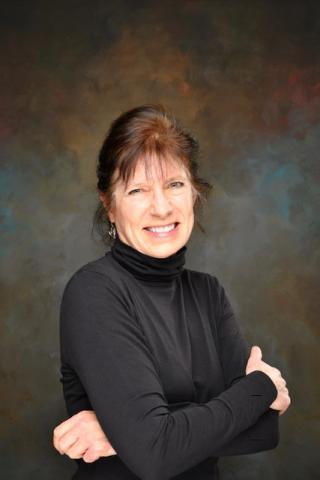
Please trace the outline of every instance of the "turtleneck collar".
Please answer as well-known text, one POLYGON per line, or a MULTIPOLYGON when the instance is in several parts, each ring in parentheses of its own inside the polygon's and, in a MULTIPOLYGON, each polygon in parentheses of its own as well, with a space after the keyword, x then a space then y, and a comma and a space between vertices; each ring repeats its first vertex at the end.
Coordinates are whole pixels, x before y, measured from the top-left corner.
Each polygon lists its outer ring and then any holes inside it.
POLYGON ((178 251, 168 257, 162 258, 153 257, 140 252, 134 248, 125 243, 117 236, 111 248, 112 257, 122 266, 134 275, 139 280, 158 283, 170 283, 182 273, 185 262, 185 255, 187 248, 186 246, 181 247, 178 251))

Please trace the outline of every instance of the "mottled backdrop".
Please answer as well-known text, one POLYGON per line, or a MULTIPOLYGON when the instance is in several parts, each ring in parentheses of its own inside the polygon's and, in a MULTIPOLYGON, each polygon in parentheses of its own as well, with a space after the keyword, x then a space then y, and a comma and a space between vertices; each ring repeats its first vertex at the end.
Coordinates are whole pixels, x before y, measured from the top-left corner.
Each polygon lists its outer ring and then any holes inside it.
POLYGON ((319 315, 319 273, 320 23, 320 4, 316 1, 138 1, 12 1, 2 2, 0 14, 1 30, 0 120, 1 156, 1 257, 2 261, 1 336, 1 477, 5 479, 53 480, 70 478, 74 463, 59 455, 51 446, 52 428, 66 416, 59 380, 58 313, 62 290, 73 271, 106 251, 91 235, 91 221, 97 199, 94 172, 97 153, 110 121, 123 111, 146 102, 161 102, 170 107, 200 141, 202 172, 215 186, 203 218, 207 236, 195 231, 188 245, 187 267, 214 273, 226 287, 248 341, 262 347, 266 361, 279 367, 287 381, 293 404, 281 420, 281 442, 278 449, 245 457, 231 457, 220 460, 225 480, 319 479, 319 315))

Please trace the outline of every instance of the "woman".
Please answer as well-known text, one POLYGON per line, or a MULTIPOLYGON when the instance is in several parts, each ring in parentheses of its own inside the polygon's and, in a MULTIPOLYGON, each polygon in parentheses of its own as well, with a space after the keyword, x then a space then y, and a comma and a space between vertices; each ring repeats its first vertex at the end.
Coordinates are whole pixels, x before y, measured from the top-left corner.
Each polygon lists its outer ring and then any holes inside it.
POLYGON ((224 289, 215 276, 184 268, 186 249, 200 207, 206 199, 211 186, 199 177, 197 163, 198 144, 162 106, 145 105, 126 112, 113 122, 100 152, 98 168, 98 186, 101 202, 96 217, 100 226, 107 226, 112 248, 103 257, 84 266, 76 272, 66 286, 61 307, 61 367, 64 395, 70 417, 54 430, 54 446, 79 462, 75 479, 211 479, 218 478, 218 457, 224 455, 248 454, 277 447, 278 441, 278 415, 286 410, 290 403, 289 392, 279 370, 262 361, 260 347, 253 347, 250 352, 241 334, 224 289))

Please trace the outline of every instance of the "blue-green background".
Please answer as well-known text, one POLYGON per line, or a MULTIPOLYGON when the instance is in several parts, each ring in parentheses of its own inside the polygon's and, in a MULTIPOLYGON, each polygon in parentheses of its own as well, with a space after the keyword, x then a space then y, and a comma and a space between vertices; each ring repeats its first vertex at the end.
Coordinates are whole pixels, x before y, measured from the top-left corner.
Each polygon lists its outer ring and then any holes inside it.
POLYGON ((1 330, 0 334, 1 430, 1 477, 7 479, 53 480, 70 478, 74 462, 58 455, 51 445, 52 428, 66 417, 59 378, 58 313, 62 289, 76 268, 104 253, 105 248, 91 237, 91 220, 97 200, 95 189, 95 160, 104 135, 111 121, 124 110, 148 102, 160 102, 168 106, 201 141, 201 174, 215 185, 203 219, 207 237, 195 230, 188 245, 187 267, 216 274, 227 290, 244 333, 251 344, 261 345, 265 360, 279 368, 286 379, 293 403, 281 420, 281 441, 278 449, 244 457, 231 457, 220 460, 225 480, 275 479, 308 480, 319 478, 319 305, 320 57, 320 4, 316 1, 134 1, 3 1, 0 11, 0 107, 1 211, 1 330))

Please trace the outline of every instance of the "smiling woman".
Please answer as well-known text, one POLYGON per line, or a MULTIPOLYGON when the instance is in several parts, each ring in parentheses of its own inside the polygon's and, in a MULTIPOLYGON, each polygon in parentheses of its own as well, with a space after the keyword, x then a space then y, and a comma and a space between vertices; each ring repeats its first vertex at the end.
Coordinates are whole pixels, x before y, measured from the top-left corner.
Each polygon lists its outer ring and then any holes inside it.
POLYGON ((108 214, 110 221, 116 225, 117 232, 121 239, 141 252, 154 257, 166 257, 174 253, 188 241, 194 224, 193 204, 196 198, 196 194, 183 163, 178 161, 167 160, 164 171, 160 170, 157 160, 154 156, 149 158, 149 167, 153 175, 150 179, 146 178, 146 168, 142 160, 137 163, 131 182, 127 185, 121 180, 117 182, 113 192, 113 201, 109 209, 105 193, 100 193, 100 197, 108 214), (182 178, 184 182, 172 181, 177 178, 182 178), (140 185, 140 188, 131 189, 133 185, 140 185))
MULTIPOLYGON (((198 175, 198 164, 199 144, 192 134, 182 127, 177 119, 161 105, 144 105, 124 113, 112 123, 100 152, 97 170, 98 182, 98 188, 102 202, 98 207, 95 216, 95 226, 102 235, 106 244, 110 245, 110 238, 109 231, 115 221, 114 216, 109 214, 115 201, 125 201, 127 196, 135 196, 135 207, 143 202, 145 204, 158 200, 160 184, 170 207, 170 198, 177 196, 189 195, 192 190, 193 206, 196 226, 204 233, 204 228, 200 225, 201 208, 205 204, 212 186, 198 175)), ((160 219, 154 225, 163 225, 166 212, 160 212, 160 219)), ((156 208, 165 209, 169 206, 156 204, 156 208)))
POLYGON ((199 177, 197 164, 198 142, 179 125, 175 118, 158 105, 145 105, 126 112, 113 122, 101 148, 97 171, 100 203, 95 216, 95 223, 110 249, 104 256, 83 266, 72 277, 64 290, 60 316, 61 368, 64 396, 70 418, 54 429, 54 444, 58 451, 78 460, 78 469, 73 479, 135 479, 156 480, 219 479, 218 456, 252 453, 273 448, 278 444, 278 412, 283 413, 290 404, 288 390, 279 370, 262 361, 261 349, 255 345, 250 352, 238 325, 226 293, 216 276, 184 268, 186 249, 195 223, 204 231, 197 219, 200 209, 212 186, 199 177))

